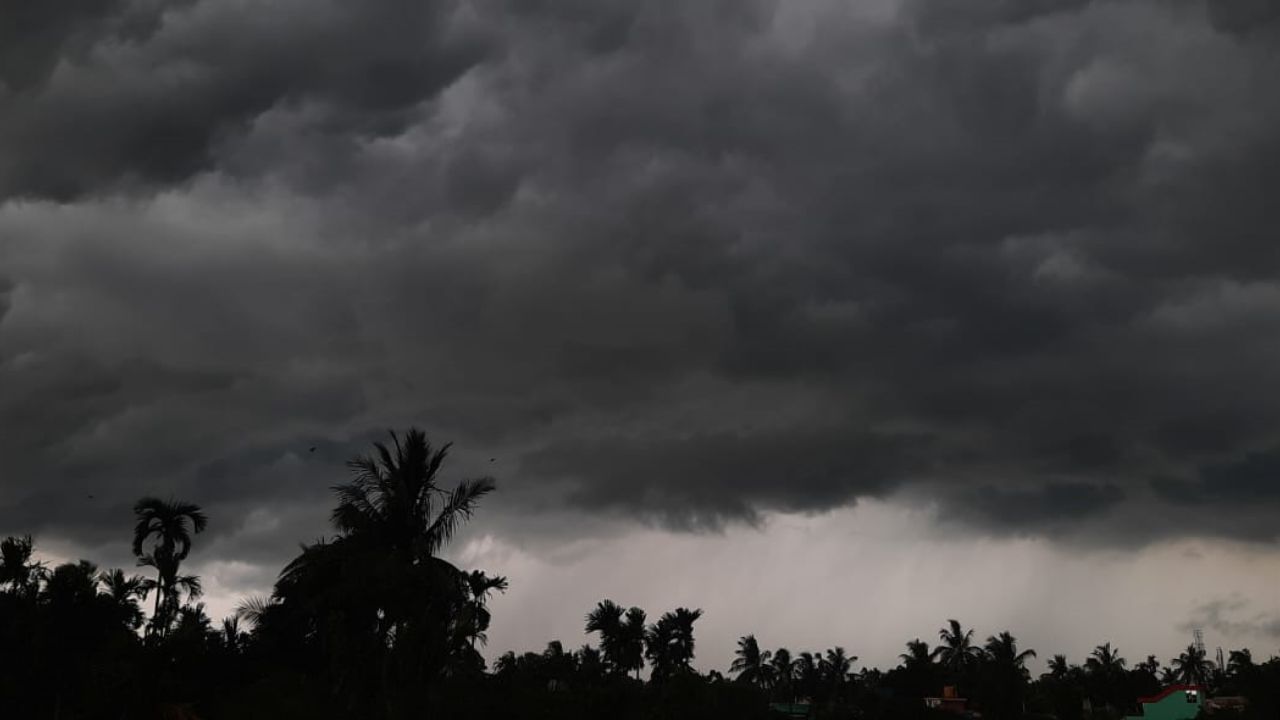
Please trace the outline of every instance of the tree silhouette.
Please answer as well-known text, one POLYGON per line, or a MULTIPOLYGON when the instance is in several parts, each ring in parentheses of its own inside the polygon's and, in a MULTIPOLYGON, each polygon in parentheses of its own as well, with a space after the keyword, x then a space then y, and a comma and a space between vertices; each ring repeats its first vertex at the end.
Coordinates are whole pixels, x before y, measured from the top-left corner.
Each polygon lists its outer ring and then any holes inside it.
POLYGON ((1061 654, 1054 654, 1047 663, 1049 674, 1053 679, 1062 680, 1066 678, 1071 668, 1065 655, 1061 654))
POLYGON ((754 635, 740 637, 734 659, 729 669, 731 674, 736 674, 739 681, 757 686, 761 688, 767 688, 771 686, 771 669, 769 662, 771 655, 770 651, 761 651, 757 640, 754 635))
POLYGON ((659 680, 668 678, 675 674, 689 672, 694 653, 693 623, 703 614, 701 610, 690 610, 684 607, 662 615, 658 621, 646 630, 645 641, 645 655, 653 666, 653 678, 659 680))
POLYGON ((586 615, 586 630, 600 641, 573 651, 554 639, 541 652, 506 652, 487 670, 477 648, 486 644, 492 594, 506 590, 507 580, 478 570, 463 571, 440 557, 447 543, 493 484, 483 479, 445 489, 437 479, 448 446, 436 449, 414 430, 350 464, 355 479, 336 488, 335 535, 309 544, 283 569, 270 596, 246 598, 233 616, 215 623, 197 601, 201 579, 181 573, 194 537, 206 524, 197 506, 148 498, 139 502, 134 536, 140 565, 156 569, 156 577, 137 576, 82 560, 45 568, 27 535, 0 542, 0 715, 27 718, 225 718, 306 717, 323 720, 437 717, 674 720, 699 717, 776 718, 769 701, 809 700, 811 717, 828 719, 935 720, 940 716, 920 699, 934 694, 947 676, 962 682, 971 708, 989 720, 1114 720, 1164 683, 1196 683, 1219 695, 1241 695, 1249 700, 1238 720, 1280 718, 1280 658, 1257 662, 1247 649, 1232 651, 1221 669, 1191 646, 1164 669, 1153 655, 1126 672, 1126 662, 1109 642, 1094 648, 1083 669, 1054 654, 1045 673, 1032 682, 1026 666, 1035 651, 1020 648, 1011 632, 998 632, 976 647, 973 632, 952 619, 939 633, 939 647, 911 639, 894 669, 853 671, 857 659, 838 646, 823 652, 762 651, 753 634, 740 638, 730 669, 737 681, 693 669, 698 609, 676 608, 647 625, 644 611, 603 600, 586 615), (158 593, 150 627, 140 635, 150 590, 158 593), (647 682, 638 679, 646 661, 653 670, 647 682))
POLYGON ((632 607, 627 610, 620 626, 621 658, 624 670, 633 672, 638 680, 644 665, 644 653, 647 630, 646 621, 646 613, 638 607, 632 607))
POLYGON ((1127 663, 1125 659, 1119 655, 1118 650, 1113 649, 1110 642, 1095 647, 1090 656, 1086 661, 1086 670, 1095 675, 1103 677, 1114 677, 1123 672, 1127 663))
POLYGON ((104 592, 111 600, 118 612, 122 622, 135 629, 141 626, 143 619, 143 613, 139 602, 146 598, 148 583, 142 576, 128 575, 120 568, 100 573, 98 580, 104 592))
POLYGON ((792 701, 795 697, 795 676, 797 669, 796 661, 787 648, 782 647, 774 651, 770 666, 770 672, 777 695, 781 700, 792 701))
POLYGON ((952 676, 959 679, 982 658, 982 649, 972 643, 973 629, 965 630, 958 620, 952 619, 939 632, 940 643, 933 651, 934 656, 942 667, 946 669, 952 676))
POLYGON ((192 535, 202 532, 207 526, 207 517, 198 505, 146 496, 135 504, 134 511, 137 520, 133 536, 132 550, 140 566, 151 567, 156 571, 156 579, 146 584, 146 589, 156 591, 156 598, 149 632, 161 637, 165 636, 178 611, 182 592, 193 598, 201 595, 201 587, 198 577, 179 575, 180 565, 188 556, 192 546, 192 535))
POLYGON ((21 537, 6 537, 0 544, 0 586, 7 586, 14 594, 30 596, 38 590, 39 582, 47 576, 43 563, 32 562, 33 550, 32 538, 28 535, 21 537))
POLYGON ((600 648, 606 666, 615 673, 626 674, 628 667, 625 655, 622 627, 625 610, 612 600, 606 599, 599 602, 595 608, 586 615, 585 633, 598 633, 600 648))
POLYGON ((988 638, 984 647, 986 659, 985 677, 987 686, 985 690, 992 715, 1001 718, 1014 718, 1021 715, 1028 675, 1025 665, 1026 660, 1037 656, 1034 650, 1019 651, 1016 640, 1012 634, 1006 631, 988 638))
POLYGON ((1036 656, 1036 651, 1030 648, 1019 653, 1016 638, 1006 631, 988 638, 984 648, 990 661, 998 667, 1014 672, 1020 675, 1026 675, 1025 661, 1036 656))
POLYGON ((796 686, 797 694, 802 697, 812 698, 817 695, 821 682, 819 654, 803 650, 795 659, 793 675, 796 686))
POLYGON ((1171 665, 1178 680, 1183 683, 1203 686, 1207 685, 1214 667, 1212 662, 1207 658, 1204 650, 1193 644, 1188 646, 1184 652, 1171 660, 1171 665))
POLYGON ((411 429, 402 437, 392 431, 389 443, 374 442, 374 452, 348 461, 353 480, 333 488, 339 500, 330 518, 339 536, 310 545, 281 572, 272 602, 260 620, 279 626, 267 633, 295 638, 300 630, 310 647, 327 661, 324 668, 333 690, 352 709, 380 705, 384 716, 412 715, 426 707, 436 682, 448 673, 478 673, 483 663, 475 648, 488 624, 482 603, 489 592, 505 586, 505 580, 468 575, 438 555, 462 523, 472 516, 480 500, 495 488, 491 478, 464 479, 451 489, 441 487, 438 476, 450 446, 433 447, 421 430, 411 429))
POLYGON ((1239 677, 1251 673, 1257 667, 1253 660, 1251 651, 1247 648, 1229 651, 1226 670, 1231 677, 1239 677))

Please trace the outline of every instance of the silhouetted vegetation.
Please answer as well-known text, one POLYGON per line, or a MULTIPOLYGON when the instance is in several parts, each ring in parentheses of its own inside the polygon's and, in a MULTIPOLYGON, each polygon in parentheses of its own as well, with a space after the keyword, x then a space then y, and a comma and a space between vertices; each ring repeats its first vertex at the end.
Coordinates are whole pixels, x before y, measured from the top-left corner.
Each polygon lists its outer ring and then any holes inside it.
POLYGON ((645 610, 603 599, 584 616, 584 633, 596 642, 571 650, 555 639, 541 652, 503 653, 488 667, 481 653, 491 619, 487 601, 508 587, 507 579, 453 565, 440 554, 495 484, 486 477, 445 487, 438 478, 450 448, 434 446, 415 429, 350 462, 351 482, 337 486, 332 535, 307 546, 282 570, 270 596, 246 599, 235 615, 216 624, 205 614, 199 577, 181 572, 199 535, 210 522, 201 508, 189 503, 145 497, 136 504, 132 548, 142 575, 78 560, 50 568, 37 560, 31 537, 7 537, 0 550, 0 718, 375 718, 769 718, 790 710, 818 718, 946 718, 950 715, 925 703, 952 687, 968 712, 995 719, 1113 720, 1135 712, 1135 701, 1173 683, 1202 685, 1208 692, 1249 698, 1241 718, 1280 718, 1280 659, 1256 662, 1248 649, 1234 650, 1220 667, 1194 644, 1164 667, 1153 655, 1131 666, 1110 643, 1099 644, 1080 665, 1053 654, 1043 675, 1033 679, 1026 663, 1037 655, 1004 630, 983 641, 956 619, 941 626, 935 648, 919 638, 907 642, 895 668, 857 670, 857 657, 839 645, 819 650, 763 649, 754 635, 743 635, 724 675, 695 669, 695 629, 702 610, 676 607, 650 620, 645 610))

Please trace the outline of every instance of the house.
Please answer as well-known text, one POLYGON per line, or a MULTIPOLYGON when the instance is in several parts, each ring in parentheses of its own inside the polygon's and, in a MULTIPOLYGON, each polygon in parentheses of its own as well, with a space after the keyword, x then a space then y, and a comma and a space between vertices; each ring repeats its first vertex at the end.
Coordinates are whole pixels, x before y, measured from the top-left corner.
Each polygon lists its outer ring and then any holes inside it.
POLYGON ((1139 698, 1140 714, 1126 719, 1128 720, 1194 720, 1199 712, 1204 701, 1202 688, 1194 685, 1172 685, 1154 696, 1139 698))
POLYGON ((929 697, 923 698, 925 707, 936 710, 958 714, 965 714, 967 709, 967 699, 959 697, 955 686, 945 686, 943 689, 942 697, 929 697))

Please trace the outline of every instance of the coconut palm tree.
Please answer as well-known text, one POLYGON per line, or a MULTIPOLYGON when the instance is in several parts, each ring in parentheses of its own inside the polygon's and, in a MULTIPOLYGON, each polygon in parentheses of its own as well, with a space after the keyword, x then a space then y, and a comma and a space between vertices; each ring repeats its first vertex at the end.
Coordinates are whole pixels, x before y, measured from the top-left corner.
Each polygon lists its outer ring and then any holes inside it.
POLYGON ((201 508, 194 504, 145 496, 134 505, 134 512, 137 519, 134 531, 132 549, 140 565, 156 569, 156 580, 148 587, 156 591, 151 632, 163 638, 176 614, 179 604, 179 593, 184 591, 199 596, 199 582, 191 576, 178 576, 181 563, 189 555, 192 545, 192 536, 205 530, 208 520, 201 508))
POLYGON ((1204 650, 1192 644, 1182 653, 1171 660, 1171 665, 1179 681, 1184 683, 1203 686, 1207 684, 1214 667, 1212 661, 1208 660, 1204 650))
POLYGON ((1136 664, 1134 669, 1144 673, 1153 678, 1158 678, 1160 670, 1160 663, 1158 659, 1155 655, 1148 655, 1145 660, 1136 664))
POLYGON ((1110 678, 1116 677, 1123 672, 1127 664, 1125 659, 1119 655, 1118 649, 1113 649, 1110 641, 1102 645, 1096 646, 1087 660, 1085 667, 1090 674, 1101 677, 1110 678))
POLYGON ((917 638, 907 642, 907 652, 899 655, 902 665, 908 669, 914 669, 933 665, 933 654, 927 642, 921 640, 917 638))
POLYGON ((1053 678, 1057 680, 1061 680, 1066 678, 1070 671, 1070 666, 1065 655, 1059 654, 1054 654, 1047 663, 1048 667, 1048 674, 1053 678))
POLYGON ((432 446, 422 431, 413 428, 402 437, 391 431, 391 445, 374 442, 375 454, 354 457, 347 464, 355 476, 353 481, 334 487, 340 501, 332 514, 332 522, 339 531, 399 556, 404 562, 417 565, 433 561, 461 524, 471 517, 480 499, 495 489, 492 478, 464 479, 451 492, 441 488, 437 477, 452 445, 448 443, 438 448, 432 446))
POLYGON ((820 681, 819 667, 820 663, 820 653, 803 651, 795 658, 795 668, 793 674, 796 685, 797 694, 801 697, 812 697, 816 694, 820 681))
POLYGON ((933 651, 934 656, 942 667, 955 676, 960 676, 979 661, 982 655, 982 649, 972 643, 973 629, 965 630, 957 619, 951 619, 939 632, 940 643, 933 651))
POLYGON ((990 661, 998 667, 1013 671, 1022 676, 1026 675, 1025 663, 1028 659, 1036 657, 1036 652, 1032 649, 1019 652, 1016 639, 1007 630, 997 635, 989 637, 984 648, 990 661))
POLYGON ((1025 666, 1026 660, 1037 656, 1034 650, 1019 651, 1016 640, 1012 634, 1006 631, 988 638, 984 646, 986 663, 983 671, 988 683, 988 701, 990 714, 998 718, 1013 718, 1021 715, 1025 689, 1029 675, 1025 666))
POLYGON ((782 647, 773 652, 770 674, 780 698, 789 701, 794 700, 795 675, 797 668, 797 663, 787 648, 782 647))
POLYGON ((843 647, 838 646, 827 650, 824 656, 819 660, 819 675, 822 681, 826 686, 830 697, 839 698, 852 673, 853 663, 857 661, 857 656, 849 656, 843 647))
POLYGON ((735 652, 735 658, 730 667, 729 672, 738 676, 736 680, 763 688, 771 687, 772 671, 769 662, 771 655, 770 651, 761 651, 757 640, 754 635, 748 635, 740 638, 738 642, 738 648, 735 652))
POLYGON ((328 661, 329 685, 348 703, 348 710, 381 700, 386 714, 413 714, 426 703, 424 690, 447 672, 479 670, 474 644, 481 639, 484 623, 478 611, 486 588, 471 585, 475 579, 439 556, 441 551, 494 486, 491 478, 464 479, 451 489, 442 487, 439 476, 450 446, 434 447, 420 430, 411 429, 402 436, 392 431, 389 443, 374 442, 374 452, 348 461, 353 479, 333 488, 339 500, 330 518, 339 535, 304 547, 302 553, 287 565, 277 581, 272 604, 263 618, 284 626, 303 628, 328 661))

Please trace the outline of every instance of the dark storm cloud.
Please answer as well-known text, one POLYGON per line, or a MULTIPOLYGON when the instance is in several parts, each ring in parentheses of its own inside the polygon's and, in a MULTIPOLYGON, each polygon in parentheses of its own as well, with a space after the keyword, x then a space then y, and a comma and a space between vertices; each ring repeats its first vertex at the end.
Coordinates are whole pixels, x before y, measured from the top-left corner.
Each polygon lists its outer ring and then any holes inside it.
POLYGON ((46 196, 64 200, 110 189, 121 183, 150 185, 180 182, 217 164, 215 147, 240 135, 260 114, 285 103, 313 108, 313 132, 376 136, 403 130, 414 108, 483 56, 482 41, 454 23, 455 4, 387 0, 354 4, 338 2, 172 3, 163 14, 145 2, 97 0, 67 4, 17 3, 4 26, 17 41, 3 44, 0 70, 9 88, 0 98, 0 143, 6 151, 0 165, 0 197, 46 196), (139 33, 135 16, 151 8, 154 23, 139 33))
POLYGON ((805 2, 261 3, 203 0, 165 7, 119 1, 39 18, 48 40, 3 56, 6 87, 0 106, 0 264, 13 287, 0 300, 1 523, 99 540, 123 521, 91 506, 58 501, 104 488, 120 512, 141 492, 174 492, 217 508, 219 553, 259 552, 322 532, 327 489, 343 472, 336 460, 367 443, 371 429, 421 422, 435 435, 458 440, 457 474, 497 473, 503 513, 570 507, 702 530, 772 510, 817 511, 873 497, 931 504, 946 518, 980 530, 1122 542, 1186 533, 1273 539, 1280 497, 1269 491, 1270 454, 1280 442, 1277 251, 1273 189, 1280 185, 1280 97, 1269 6, 1166 2, 805 2))
POLYGON ((545 451, 531 454, 522 467, 535 474, 575 479, 580 485, 568 498, 586 507, 641 512, 679 528, 716 527, 724 520, 755 520, 760 505, 792 511, 818 511, 856 500, 857 496, 880 495, 895 486, 928 452, 926 439, 887 433, 858 433, 841 428, 796 429, 789 434, 697 434, 666 442, 642 438, 602 438, 554 453, 545 451), (608 486, 593 481, 598 478, 610 478, 608 486))

